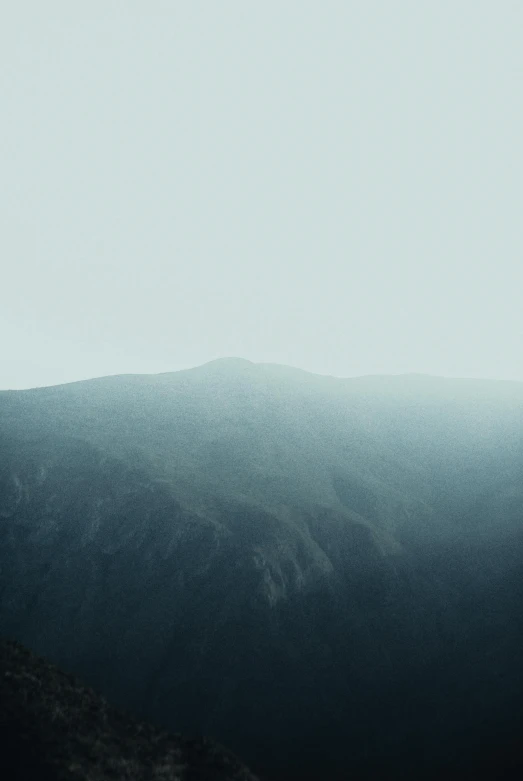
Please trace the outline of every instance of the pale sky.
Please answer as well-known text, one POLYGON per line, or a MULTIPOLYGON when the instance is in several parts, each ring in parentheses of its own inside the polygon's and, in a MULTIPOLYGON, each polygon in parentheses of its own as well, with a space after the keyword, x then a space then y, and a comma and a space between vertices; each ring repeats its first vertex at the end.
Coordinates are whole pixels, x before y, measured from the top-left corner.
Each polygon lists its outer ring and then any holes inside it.
POLYGON ((227 355, 286 364, 337 376, 409 372, 523 380, 523 2, 519 0, 229 0, 5 0, 0 27, 0 255, 1 261, 0 388, 32 387, 110 374, 173 371, 227 355))

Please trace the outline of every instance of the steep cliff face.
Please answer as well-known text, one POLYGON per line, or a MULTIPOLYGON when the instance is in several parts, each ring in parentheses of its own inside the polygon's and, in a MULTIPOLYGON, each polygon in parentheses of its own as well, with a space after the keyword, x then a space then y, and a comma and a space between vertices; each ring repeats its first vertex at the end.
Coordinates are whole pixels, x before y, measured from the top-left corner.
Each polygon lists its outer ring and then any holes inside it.
POLYGON ((213 735, 274 777, 319 772, 378 772, 381 764, 402 763, 404 773, 445 766, 458 768, 460 751, 473 753, 474 736, 502 729, 509 736, 522 692, 519 648, 523 517, 522 388, 518 384, 442 380, 422 377, 334 380, 280 367, 221 361, 191 371, 165 375, 114 377, 47 389, 0 393, 0 630, 83 676, 113 700, 174 729, 213 735))

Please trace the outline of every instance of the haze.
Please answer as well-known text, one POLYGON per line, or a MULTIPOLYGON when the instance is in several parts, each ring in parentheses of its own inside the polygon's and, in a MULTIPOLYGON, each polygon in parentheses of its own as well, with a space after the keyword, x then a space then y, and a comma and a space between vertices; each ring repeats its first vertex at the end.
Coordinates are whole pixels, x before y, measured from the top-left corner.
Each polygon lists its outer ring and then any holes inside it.
POLYGON ((514 0, 460 0, 373 2, 282 0, 204 2, 20 1, 5 4, 0 36, 2 118, 0 233, 2 277, 0 388, 24 388, 117 373, 174 371, 230 354, 339 376, 410 372, 523 380, 521 299, 523 243, 520 223, 523 204, 522 5, 514 0))

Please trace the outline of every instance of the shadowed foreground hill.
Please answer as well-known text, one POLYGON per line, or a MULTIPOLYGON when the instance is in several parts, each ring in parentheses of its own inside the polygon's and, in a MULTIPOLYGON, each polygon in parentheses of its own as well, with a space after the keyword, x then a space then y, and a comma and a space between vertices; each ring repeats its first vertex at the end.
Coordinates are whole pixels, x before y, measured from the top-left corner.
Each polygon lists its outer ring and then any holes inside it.
POLYGON ((31 653, 18 643, 2 639, 0 643, 0 778, 8 781, 257 781, 232 753, 206 739, 191 740, 159 730, 147 723, 137 721, 112 707, 97 693, 81 684, 77 679, 31 653))

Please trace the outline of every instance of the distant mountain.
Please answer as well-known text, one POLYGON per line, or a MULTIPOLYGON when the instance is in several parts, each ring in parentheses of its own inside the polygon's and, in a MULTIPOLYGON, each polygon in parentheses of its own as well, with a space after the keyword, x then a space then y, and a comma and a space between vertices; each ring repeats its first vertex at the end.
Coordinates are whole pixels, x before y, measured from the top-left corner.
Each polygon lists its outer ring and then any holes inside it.
POLYGON ((146 723, 137 721, 112 707, 97 693, 70 675, 32 653, 16 642, 0 639, 0 727, 2 738, 0 757, 0 776, 7 781, 108 781, 218 781, 256 781, 255 777, 228 751, 208 740, 186 738, 161 731, 146 723))
POLYGON ((378 777, 384 768, 392 778, 460 777, 475 761, 503 768, 518 741, 523 703, 523 384, 409 375, 341 380, 283 367, 227 358, 191 370, 159 375, 124 375, 35 390, 0 392, 0 630, 80 675, 116 703, 175 730, 214 736, 272 779, 378 777))

